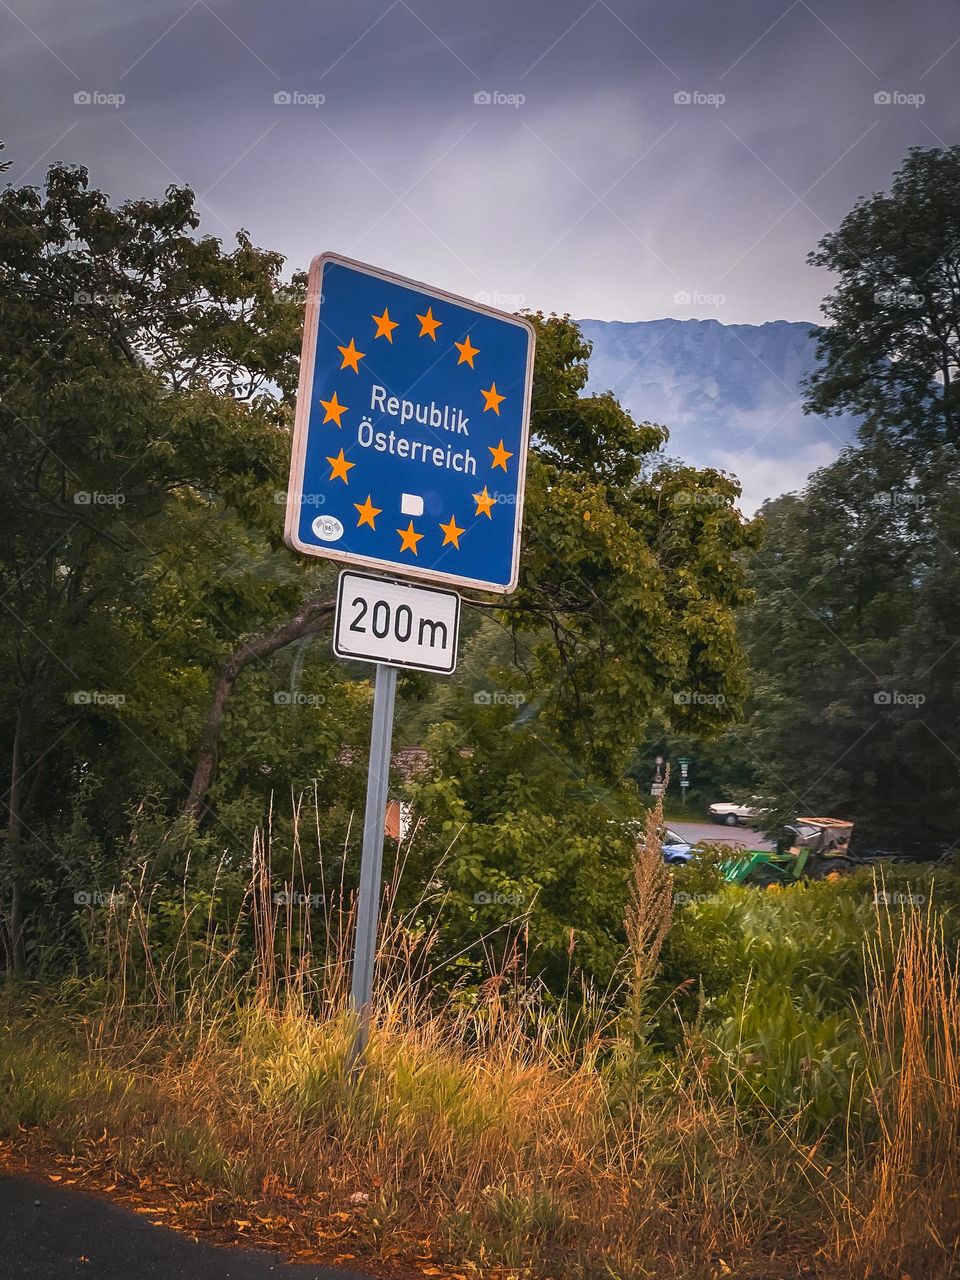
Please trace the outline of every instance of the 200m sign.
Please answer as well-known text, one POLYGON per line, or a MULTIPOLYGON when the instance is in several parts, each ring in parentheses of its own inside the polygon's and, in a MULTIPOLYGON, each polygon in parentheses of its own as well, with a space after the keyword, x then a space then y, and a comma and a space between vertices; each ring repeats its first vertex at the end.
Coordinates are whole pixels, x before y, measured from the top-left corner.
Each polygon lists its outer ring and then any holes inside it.
POLYGON ((344 570, 340 575, 334 636, 334 652, 341 658, 374 662, 450 674, 456 667, 460 598, 455 592, 417 586, 344 570))

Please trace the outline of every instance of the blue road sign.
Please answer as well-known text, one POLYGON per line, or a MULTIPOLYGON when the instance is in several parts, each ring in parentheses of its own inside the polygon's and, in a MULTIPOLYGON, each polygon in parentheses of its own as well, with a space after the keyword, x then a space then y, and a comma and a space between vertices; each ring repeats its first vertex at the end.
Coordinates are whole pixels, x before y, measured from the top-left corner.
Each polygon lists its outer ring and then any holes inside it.
POLYGON ((508 594, 516 589, 535 336, 529 321, 327 252, 311 264, 284 538, 291 549, 407 576, 508 594))

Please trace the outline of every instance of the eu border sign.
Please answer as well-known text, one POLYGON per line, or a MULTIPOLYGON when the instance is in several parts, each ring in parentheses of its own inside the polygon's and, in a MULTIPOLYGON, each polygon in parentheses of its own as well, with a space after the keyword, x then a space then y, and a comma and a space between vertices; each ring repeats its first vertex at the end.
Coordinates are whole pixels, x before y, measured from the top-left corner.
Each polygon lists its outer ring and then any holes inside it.
POLYGON ((535 336, 529 321, 327 252, 311 263, 284 537, 293 550, 399 575, 505 594, 514 591, 517 582, 535 336))

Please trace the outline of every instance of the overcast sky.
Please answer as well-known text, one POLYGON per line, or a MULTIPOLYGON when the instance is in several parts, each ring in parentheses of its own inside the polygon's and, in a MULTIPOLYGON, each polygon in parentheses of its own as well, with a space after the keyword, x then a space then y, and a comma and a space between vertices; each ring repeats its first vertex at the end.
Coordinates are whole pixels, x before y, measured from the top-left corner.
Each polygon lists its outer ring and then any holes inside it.
POLYGON ((948 145, 960 137, 960 7, 942 0, 905 4, 882 0, 733 0, 490 0, 473 6, 435 0, 325 2, 217 0, 0 0, 0 132, 16 165, 7 178, 38 182, 51 159, 82 162, 114 198, 160 192, 170 182, 189 183, 200 196, 207 232, 228 237, 241 225, 263 246, 282 250, 292 269, 329 247, 470 296, 485 292, 513 304, 606 319, 713 316, 724 321, 815 320, 830 279, 805 264, 805 255, 860 195, 884 188, 910 145, 948 145), (877 93, 911 100, 876 102, 877 93), (114 100, 75 101, 77 93, 114 100))

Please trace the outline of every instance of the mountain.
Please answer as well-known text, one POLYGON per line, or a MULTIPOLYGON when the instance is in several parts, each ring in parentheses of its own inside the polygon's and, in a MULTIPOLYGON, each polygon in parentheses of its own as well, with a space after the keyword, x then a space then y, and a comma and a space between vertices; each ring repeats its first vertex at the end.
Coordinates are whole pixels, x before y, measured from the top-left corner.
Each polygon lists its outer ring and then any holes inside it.
POLYGON ((800 488, 811 471, 832 461, 857 430, 855 417, 826 418, 802 413, 801 378, 816 365, 810 322, 773 321, 759 325, 723 324, 713 319, 624 322, 587 319, 578 322, 585 337, 593 343, 588 391, 611 390, 636 419, 662 423, 670 429, 669 453, 697 465, 714 467, 737 475, 743 487, 742 509, 751 513, 766 498, 800 488))

